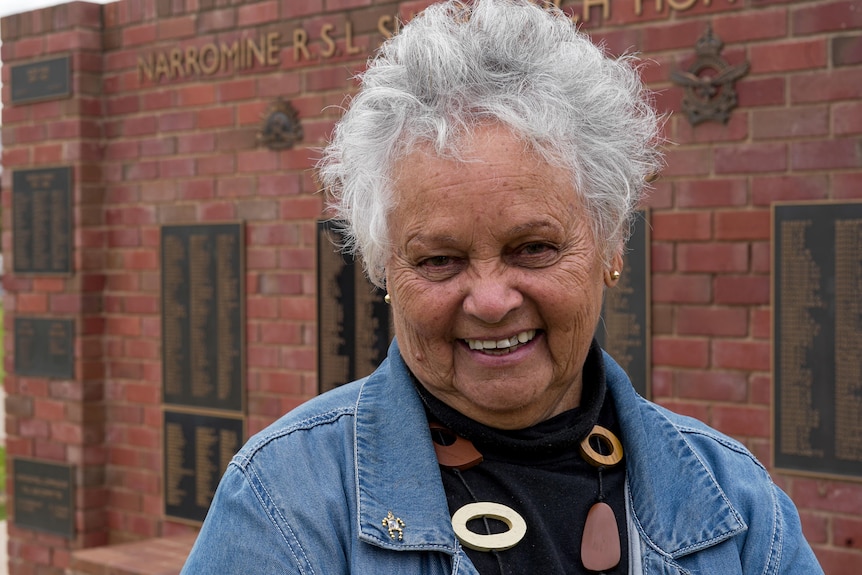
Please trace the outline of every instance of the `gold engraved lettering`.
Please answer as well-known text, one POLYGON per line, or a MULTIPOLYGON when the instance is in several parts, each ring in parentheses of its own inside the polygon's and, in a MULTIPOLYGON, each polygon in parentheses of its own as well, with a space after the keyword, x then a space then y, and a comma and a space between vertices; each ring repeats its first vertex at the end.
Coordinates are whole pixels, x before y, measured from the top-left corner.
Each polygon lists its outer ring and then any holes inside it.
POLYGON ((200 62, 201 70, 204 75, 212 75, 219 69, 220 61, 218 48, 215 44, 211 43, 205 45, 200 52, 200 62))
POLYGON ((266 61, 264 44, 265 40, 263 36, 261 36, 261 40, 259 45, 257 44, 250 38, 246 40, 246 45, 249 55, 248 57, 249 65, 252 65, 252 54, 255 60, 261 65, 265 65, 266 61))
POLYGON ((306 31, 302 28, 298 28, 293 30, 293 47, 294 51, 293 55, 294 61, 300 61, 300 53, 302 53, 306 59, 310 59, 311 57, 307 46, 308 36, 306 31))
POLYGON ((184 73, 182 61, 182 51, 178 48, 173 48, 170 53, 170 78, 179 77, 184 77, 184 73))
POLYGON ((862 219, 841 219, 835 221, 835 294, 834 298, 835 312, 834 350, 835 366, 835 388, 834 392, 835 414, 835 428, 834 447, 836 459, 862 463, 862 364, 859 359, 862 354, 862 342, 858 336, 862 327, 862 302, 858 296, 862 287, 862 219))
POLYGON ((216 394, 219 400, 229 401, 238 374, 234 373, 233 367, 240 353, 241 344, 237 339, 237 334, 231 328, 234 315, 239 310, 241 303, 238 297, 240 279, 236 271, 240 267, 235 255, 239 253, 236 236, 229 234, 221 234, 216 237, 216 249, 213 255, 215 260, 215 279, 217 288, 214 302, 219 328, 217 338, 216 394))
POLYGON ((234 41, 229 47, 226 43, 221 43, 220 48, 220 60, 218 70, 226 70, 228 62, 232 61, 234 69, 240 69, 242 65, 240 58, 240 41, 234 41))
POLYGON ((813 221, 809 220, 782 221, 780 229, 781 254, 780 295, 781 348, 779 358, 779 374, 782 388, 779 406, 781 417, 781 450, 783 454, 822 458, 824 454, 822 448, 815 445, 814 434, 821 426, 821 414, 813 399, 816 386, 814 368, 807 359, 813 349, 816 336, 821 329, 816 318, 820 310, 826 307, 822 282, 823 273, 808 247, 813 221))
POLYGON ((265 65, 279 65, 280 63, 279 57, 280 47, 279 37, 280 39, 280 33, 274 32, 266 34, 266 58, 265 65))
POLYGON ((145 75, 148 80, 153 81, 154 69, 154 55, 150 54, 148 58, 141 57, 139 56, 137 60, 138 66, 138 78, 140 82, 145 75))
POLYGON ((34 67, 27 70, 27 79, 28 83, 33 83, 47 80, 49 76, 49 70, 48 66, 37 66, 39 67, 34 67))
POLYGON ((324 24, 321 28, 321 38, 326 45, 326 48, 321 53, 322 58, 330 58, 336 53, 336 44, 330 34, 334 29, 333 24, 324 24))
POLYGON ((216 285, 212 280, 214 263, 212 259, 213 249, 206 234, 194 234, 189 240, 189 263, 190 325, 189 329, 190 347, 190 382, 193 397, 204 398, 211 397, 215 390, 215 383, 211 376, 212 366, 207 339, 209 318, 214 308, 216 285))
POLYGON ((165 53, 158 53, 156 60, 155 76, 156 82, 163 77, 170 79, 170 67, 165 53))
POLYGON ((183 241, 173 234, 163 236, 163 280, 164 284, 163 311, 164 315, 163 334, 164 389, 165 395, 176 396, 182 393, 185 380, 183 365, 190 360, 184 351, 183 338, 184 325, 188 322, 189 310, 178 295, 179 290, 185 289, 188 255, 183 241))
POLYGON ((346 24, 345 42, 346 52, 351 55, 356 54, 360 52, 360 48, 353 45, 353 36, 352 23, 348 21, 346 24))
POLYGON ((198 61, 198 55, 197 48, 193 46, 186 47, 185 56, 185 69, 187 75, 191 75, 193 70, 195 74, 200 75, 201 71, 198 61))
MULTIPOLYGON (((635 14, 640 17, 643 13, 643 0, 635 0, 635 14)), ((655 8, 656 12, 660 13, 663 9, 663 5, 662 0, 655 0, 655 8)))
POLYGON ((671 9, 678 11, 684 11, 690 9, 696 2, 696 0, 667 0, 669 5, 671 9))
POLYGON ((209 507, 219 476, 215 475, 220 471, 214 464, 218 440, 215 428, 199 427, 195 429, 195 447, 196 451, 195 472, 195 485, 196 489, 195 498, 196 505, 205 509, 209 507))
POLYGON ((377 28, 380 34, 386 39, 388 39, 395 35, 398 31, 398 20, 390 15, 383 15, 378 20, 377 28))
POLYGON ((184 477, 194 477, 194 469, 190 468, 184 456, 184 452, 187 442, 183 432, 182 426, 176 423, 166 423, 165 452, 166 467, 165 480, 165 496, 168 506, 180 506, 188 493, 181 487, 184 477))
MULTIPOLYGON (((671 10, 680 12, 688 10, 694 6, 697 2, 697 0, 667 0, 667 4, 671 10)), ((635 4, 635 14, 640 17, 643 13, 643 4, 644 0, 634 0, 635 4)), ((654 0, 655 10, 657 14, 663 12, 665 5, 663 0, 654 0)), ((706 6, 710 6, 713 0, 702 0, 702 3, 706 6)), ((735 0, 728 0, 732 4, 735 0)))

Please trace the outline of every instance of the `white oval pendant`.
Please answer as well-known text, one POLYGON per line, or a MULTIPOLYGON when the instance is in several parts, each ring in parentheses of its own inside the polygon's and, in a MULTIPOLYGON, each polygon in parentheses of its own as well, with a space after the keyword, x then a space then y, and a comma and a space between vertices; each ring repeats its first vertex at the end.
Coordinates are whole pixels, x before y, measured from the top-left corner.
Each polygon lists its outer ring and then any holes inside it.
POLYGON ((521 541, 526 533, 526 522, 516 511, 507 506, 491 502, 479 502, 468 504, 458 509, 452 517, 452 523, 455 533, 459 540, 464 546, 477 551, 502 551, 513 547, 521 541), (510 529, 502 533, 487 535, 476 533, 467 529, 467 523, 473 519, 490 518, 504 522, 510 529))

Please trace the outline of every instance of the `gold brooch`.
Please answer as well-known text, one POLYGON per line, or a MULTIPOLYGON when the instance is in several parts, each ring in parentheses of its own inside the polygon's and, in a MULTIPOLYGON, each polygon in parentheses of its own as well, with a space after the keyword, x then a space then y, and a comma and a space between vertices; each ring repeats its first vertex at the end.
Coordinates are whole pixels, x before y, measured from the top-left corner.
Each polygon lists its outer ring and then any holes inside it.
POLYGON ((387 528, 390 538, 395 539, 397 532, 397 540, 403 540, 403 528, 405 527, 405 523, 399 518, 395 517, 391 511, 389 511, 387 516, 382 521, 383 527, 387 528))

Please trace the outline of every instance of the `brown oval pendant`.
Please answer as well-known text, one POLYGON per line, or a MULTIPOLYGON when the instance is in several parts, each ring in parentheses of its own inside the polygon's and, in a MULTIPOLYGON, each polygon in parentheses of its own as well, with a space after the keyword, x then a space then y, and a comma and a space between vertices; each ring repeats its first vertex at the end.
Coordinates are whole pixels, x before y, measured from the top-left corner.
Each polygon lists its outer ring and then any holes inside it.
POLYGON ((609 505, 603 502, 597 502, 590 509, 585 523, 581 551, 581 557, 584 567, 591 571, 599 572, 608 570, 616 566, 620 562, 621 554, 621 546, 617 522, 613 511, 609 505))

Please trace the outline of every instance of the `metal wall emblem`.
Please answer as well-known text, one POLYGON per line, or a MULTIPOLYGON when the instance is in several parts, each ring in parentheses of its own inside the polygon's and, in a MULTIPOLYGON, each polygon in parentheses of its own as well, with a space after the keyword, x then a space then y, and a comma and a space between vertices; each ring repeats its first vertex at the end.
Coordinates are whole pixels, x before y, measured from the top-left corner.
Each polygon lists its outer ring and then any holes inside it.
POLYGON ((257 140, 271 150, 279 150, 290 149, 303 138, 303 130, 299 120, 298 113, 289 101, 279 98, 268 108, 264 116, 257 140))
POLYGON ((682 105, 682 110, 687 116, 692 126, 707 121, 727 122, 731 112, 737 105, 737 96, 734 85, 736 81, 748 73, 750 66, 748 61, 732 66, 720 56, 724 44, 720 38, 713 33, 710 25, 698 40, 696 46, 697 58, 687 71, 675 70, 671 73, 671 80, 685 89, 682 105))

